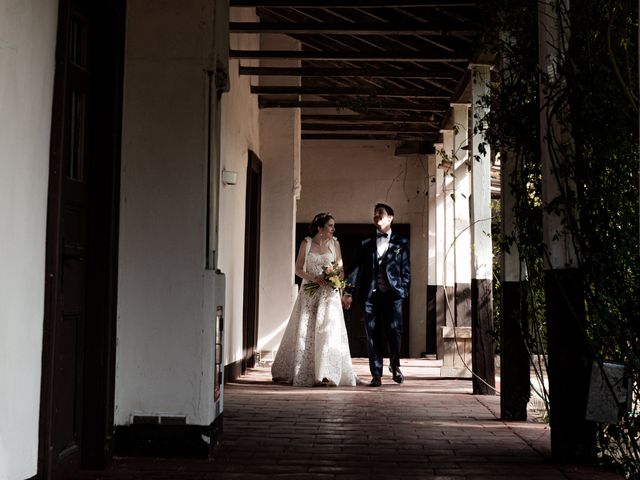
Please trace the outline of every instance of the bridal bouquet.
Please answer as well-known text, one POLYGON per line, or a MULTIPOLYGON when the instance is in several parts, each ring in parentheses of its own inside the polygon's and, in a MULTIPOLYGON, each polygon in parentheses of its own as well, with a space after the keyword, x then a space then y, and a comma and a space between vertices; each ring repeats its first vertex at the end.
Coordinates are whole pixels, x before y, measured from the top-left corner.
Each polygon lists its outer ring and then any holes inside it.
MULTIPOLYGON (((346 287, 346 281, 340 276, 343 272, 343 267, 336 262, 331 262, 331 263, 323 267, 322 275, 327 285, 331 287, 335 290, 340 290, 346 287)), ((304 292, 311 296, 312 296, 316 293, 320 286, 318 283, 313 282, 304 283, 304 292)))

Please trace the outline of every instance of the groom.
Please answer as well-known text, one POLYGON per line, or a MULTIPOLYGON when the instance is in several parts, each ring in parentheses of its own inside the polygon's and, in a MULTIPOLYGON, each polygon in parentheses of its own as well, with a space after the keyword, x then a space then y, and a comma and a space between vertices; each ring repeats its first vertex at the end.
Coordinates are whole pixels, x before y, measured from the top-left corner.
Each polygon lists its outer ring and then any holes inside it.
POLYGON ((381 387, 384 347, 383 332, 389 348, 390 362, 390 370, 395 383, 402 383, 404 378, 400 370, 400 351, 403 316, 403 301, 408 296, 410 283, 409 249, 407 239, 390 231, 394 213, 392 207, 378 202, 374 208, 373 222, 377 230, 375 234, 363 240, 348 279, 349 286, 342 300, 345 309, 349 309, 354 296, 357 302, 362 306, 368 342, 369 363, 372 376, 371 387, 381 387))

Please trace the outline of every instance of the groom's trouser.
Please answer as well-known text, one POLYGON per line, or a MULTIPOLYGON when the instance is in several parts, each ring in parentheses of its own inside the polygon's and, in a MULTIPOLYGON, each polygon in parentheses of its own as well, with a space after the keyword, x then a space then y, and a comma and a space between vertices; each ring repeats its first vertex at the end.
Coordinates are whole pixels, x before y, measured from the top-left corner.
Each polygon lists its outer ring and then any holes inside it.
POLYGON ((389 349, 390 367, 396 367, 400 366, 400 352, 403 317, 402 311, 403 301, 395 292, 390 290, 385 292, 375 291, 364 305, 364 319, 368 342, 369 363, 372 376, 382 376, 384 347, 383 335, 386 336, 389 349))

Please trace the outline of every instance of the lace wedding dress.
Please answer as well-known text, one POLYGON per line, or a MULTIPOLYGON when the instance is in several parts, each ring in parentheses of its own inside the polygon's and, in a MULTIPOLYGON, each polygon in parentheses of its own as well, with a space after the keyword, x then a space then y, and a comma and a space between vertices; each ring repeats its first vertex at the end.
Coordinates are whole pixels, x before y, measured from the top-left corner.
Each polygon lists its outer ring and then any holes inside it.
MULTIPOLYGON (((284 382, 297 386, 310 386, 327 384, 333 386, 356 386, 356 377, 353 371, 347 335, 341 301, 340 292, 326 285, 321 287, 312 295, 305 292, 303 286, 308 282, 303 281, 271 370, 273 381, 284 382)), ((320 254, 310 252, 311 238, 306 238, 305 270, 315 276, 321 274, 323 267, 336 260, 332 243, 328 253, 320 254)))

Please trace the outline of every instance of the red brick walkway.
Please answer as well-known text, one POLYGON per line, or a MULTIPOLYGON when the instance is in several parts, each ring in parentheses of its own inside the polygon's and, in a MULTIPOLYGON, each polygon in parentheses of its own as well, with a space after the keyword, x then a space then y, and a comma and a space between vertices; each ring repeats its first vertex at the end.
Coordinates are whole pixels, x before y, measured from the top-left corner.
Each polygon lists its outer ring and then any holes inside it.
MULTIPOLYGON (((446 380, 421 376, 418 369, 409 367, 404 371, 407 378, 404 384, 396 386, 387 375, 381 388, 360 387, 348 388, 295 388, 271 384, 267 369, 256 369, 238 383, 226 386, 224 412, 224 439, 213 460, 118 459, 110 470, 97 475, 87 473, 86 479, 271 479, 352 480, 377 479, 486 480, 529 479, 560 480, 617 479, 622 478, 593 468, 554 464, 549 458, 549 430, 545 424, 529 422, 504 423, 498 419, 499 397, 472 396, 470 380, 446 380)), ((356 370, 364 375, 365 365, 361 362, 356 370)))

